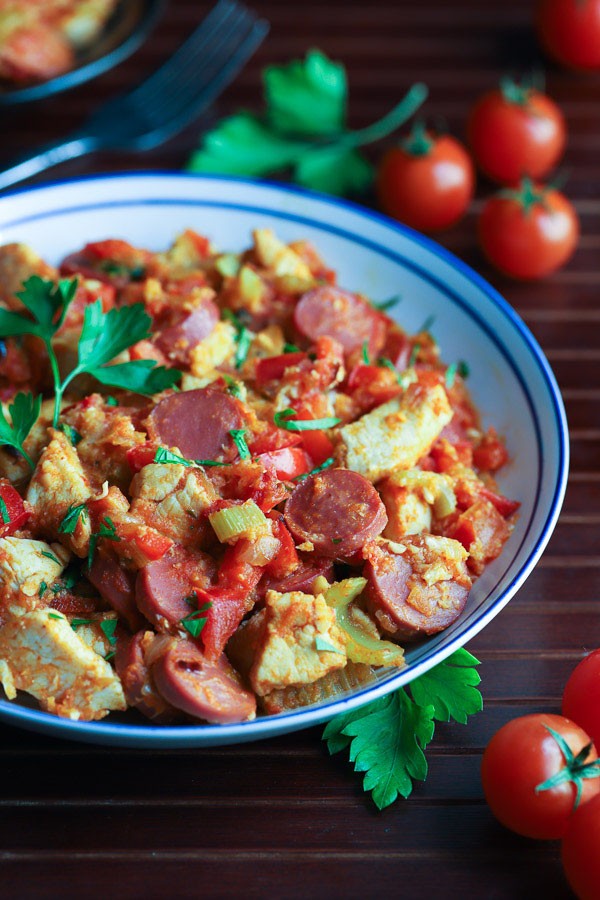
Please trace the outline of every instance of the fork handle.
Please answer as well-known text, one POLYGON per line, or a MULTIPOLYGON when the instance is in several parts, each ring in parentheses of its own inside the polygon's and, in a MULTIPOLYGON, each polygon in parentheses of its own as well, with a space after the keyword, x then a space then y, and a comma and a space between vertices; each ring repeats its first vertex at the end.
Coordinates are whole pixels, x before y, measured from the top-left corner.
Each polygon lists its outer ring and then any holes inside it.
POLYGON ((94 136, 74 133, 70 138, 51 143, 43 147, 33 156, 26 156, 19 159, 9 168, 0 173, 0 189, 16 184, 60 163, 91 153, 100 146, 101 142, 94 136))

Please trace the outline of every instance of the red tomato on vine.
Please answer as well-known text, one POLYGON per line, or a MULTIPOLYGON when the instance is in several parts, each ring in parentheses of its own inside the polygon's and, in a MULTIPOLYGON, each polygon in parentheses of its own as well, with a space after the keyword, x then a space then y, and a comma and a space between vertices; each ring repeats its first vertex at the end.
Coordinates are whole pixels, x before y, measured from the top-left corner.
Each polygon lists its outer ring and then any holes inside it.
POLYGON ((556 103, 545 94, 531 85, 525 83, 519 84, 509 79, 502 79, 499 89, 486 93, 473 107, 468 122, 468 140, 478 166, 491 179, 507 185, 516 185, 525 175, 537 180, 545 178, 563 156, 566 140, 566 127, 564 117, 556 103))
POLYGON ((536 27, 541 44, 550 56, 564 65, 578 69, 600 70, 600 0, 539 0, 536 15, 536 27))
POLYGON ((473 196, 475 181, 474 167, 469 154, 461 143, 449 135, 435 135, 425 130, 423 123, 418 123, 408 138, 385 154, 379 165, 377 179, 377 193, 381 209, 390 216, 420 231, 431 232, 442 230, 449 227, 459 220, 465 212, 473 196))
POLYGON ((542 278, 565 264, 572 255, 576 247, 579 234, 579 221, 573 206, 562 193, 554 189, 533 184, 529 179, 524 179, 519 189, 501 191, 486 202, 479 218, 478 227, 480 244, 489 261, 502 272, 517 279, 530 280, 542 278))
POLYGON ((600 764, 595 749, 588 736, 578 725, 561 716, 550 714, 533 714, 514 719, 502 727, 493 737, 485 750, 482 762, 482 782, 486 799, 495 817, 508 828, 524 836, 539 839, 556 839, 565 835, 572 812, 600 793, 600 764))

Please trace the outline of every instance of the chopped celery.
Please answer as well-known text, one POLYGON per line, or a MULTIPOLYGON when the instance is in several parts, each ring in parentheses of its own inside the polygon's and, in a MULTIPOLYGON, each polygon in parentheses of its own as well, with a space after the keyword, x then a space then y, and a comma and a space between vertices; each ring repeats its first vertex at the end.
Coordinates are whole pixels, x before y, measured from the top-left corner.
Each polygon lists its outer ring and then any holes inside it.
POLYGON ((209 520, 220 542, 225 543, 239 538, 243 536, 252 537, 258 534, 270 533, 268 523, 264 514, 253 500, 248 500, 242 504, 229 507, 219 510, 209 515, 209 520))
POLYGON ((366 579, 358 577, 346 579, 331 586, 325 595, 326 602, 336 611, 337 624, 345 631, 347 639, 346 651, 348 659, 353 662, 376 666, 404 666, 404 653, 402 648, 390 642, 369 635, 354 623, 351 619, 350 603, 362 593, 366 585, 366 579))

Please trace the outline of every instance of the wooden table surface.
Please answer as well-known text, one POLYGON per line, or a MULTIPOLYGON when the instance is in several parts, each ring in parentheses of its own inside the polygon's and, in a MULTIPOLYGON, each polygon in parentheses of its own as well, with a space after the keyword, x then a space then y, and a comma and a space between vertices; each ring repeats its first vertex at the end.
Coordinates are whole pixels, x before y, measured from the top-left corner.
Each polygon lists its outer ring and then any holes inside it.
MULTIPOLYGON (((468 648, 480 658, 485 710, 466 726, 439 726, 428 753, 430 776, 409 798, 378 814, 342 755, 330 758, 320 738, 321 728, 246 746, 198 751, 146 752, 92 747, 46 738, 1 725, 0 876, 3 896, 15 898, 100 897, 104 898, 291 897, 516 898, 542 894, 546 899, 570 897, 561 872, 557 845, 518 839, 496 824, 484 802, 478 773, 482 749, 497 727, 516 715, 539 710, 558 711, 560 694, 569 672, 586 651, 599 645, 600 500, 600 266, 600 77, 547 68, 548 89, 568 116, 567 189, 580 214, 583 234, 575 258, 568 267, 542 284, 518 285, 501 278, 482 261, 474 237, 476 215, 490 186, 482 182, 472 212, 441 241, 490 279, 522 315, 545 350, 563 390, 571 429, 572 465, 564 511, 544 557, 517 596, 468 648)), ((260 70, 265 63, 288 61, 315 45, 347 64, 351 89, 350 116, 353 125, 364 125, 387 111, 414 80, 425 80, 431 89, 430 115, 444 117, 453 133, 463 137, 467 110, 476 97, 508 70, 522 71, 539 58, 531 28, 533 0, 373 0, 369 4, 338 0, 291 3, 257 0, 254 7, 273 24, 267 41, 219 104, 218 113, 259 106, 260 70)), ((67 133, 99 101, 137 81, 168 57, 202 17, 209 4, 194 0, 171 0, 157 30, 132 58, 94 82, 55 99, 1 113, 0 165, 39 143, 67 133)), ((45 176, 50 179, 118 169, 181 168, 196 141, 197 125, 167 145, 146 155, 106 154, 64 165, 45 176)))

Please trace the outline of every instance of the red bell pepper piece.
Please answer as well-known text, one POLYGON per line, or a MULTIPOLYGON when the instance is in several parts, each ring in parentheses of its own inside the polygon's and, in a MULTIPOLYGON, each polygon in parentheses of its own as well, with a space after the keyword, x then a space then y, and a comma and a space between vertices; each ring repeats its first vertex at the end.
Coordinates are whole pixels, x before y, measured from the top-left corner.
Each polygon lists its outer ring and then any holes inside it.
POLYGON ((274 469, 279 480, 288 481, 300 475, 311 471, 313 464, 312 460, 304 450, 298 447, 287 447, 284 448, 260 454, 255 458, 266 468, 274 468, 274 469))
POLYGON ((24 501, 14 487, 5 479, 0 479, 0 501, 0 537, 4 537, 12 534, 25 525, 31 513, 25 508, 24 501))
POLYGON ((271 381, 278 380, 282 378, 287 368, 298 365, 302 361, 307 358, 307 353, 299 351, 297 352, 286 353, 262 359, 257 362, 255 372, 255 378, 258 386, 260 387, 271 381))

